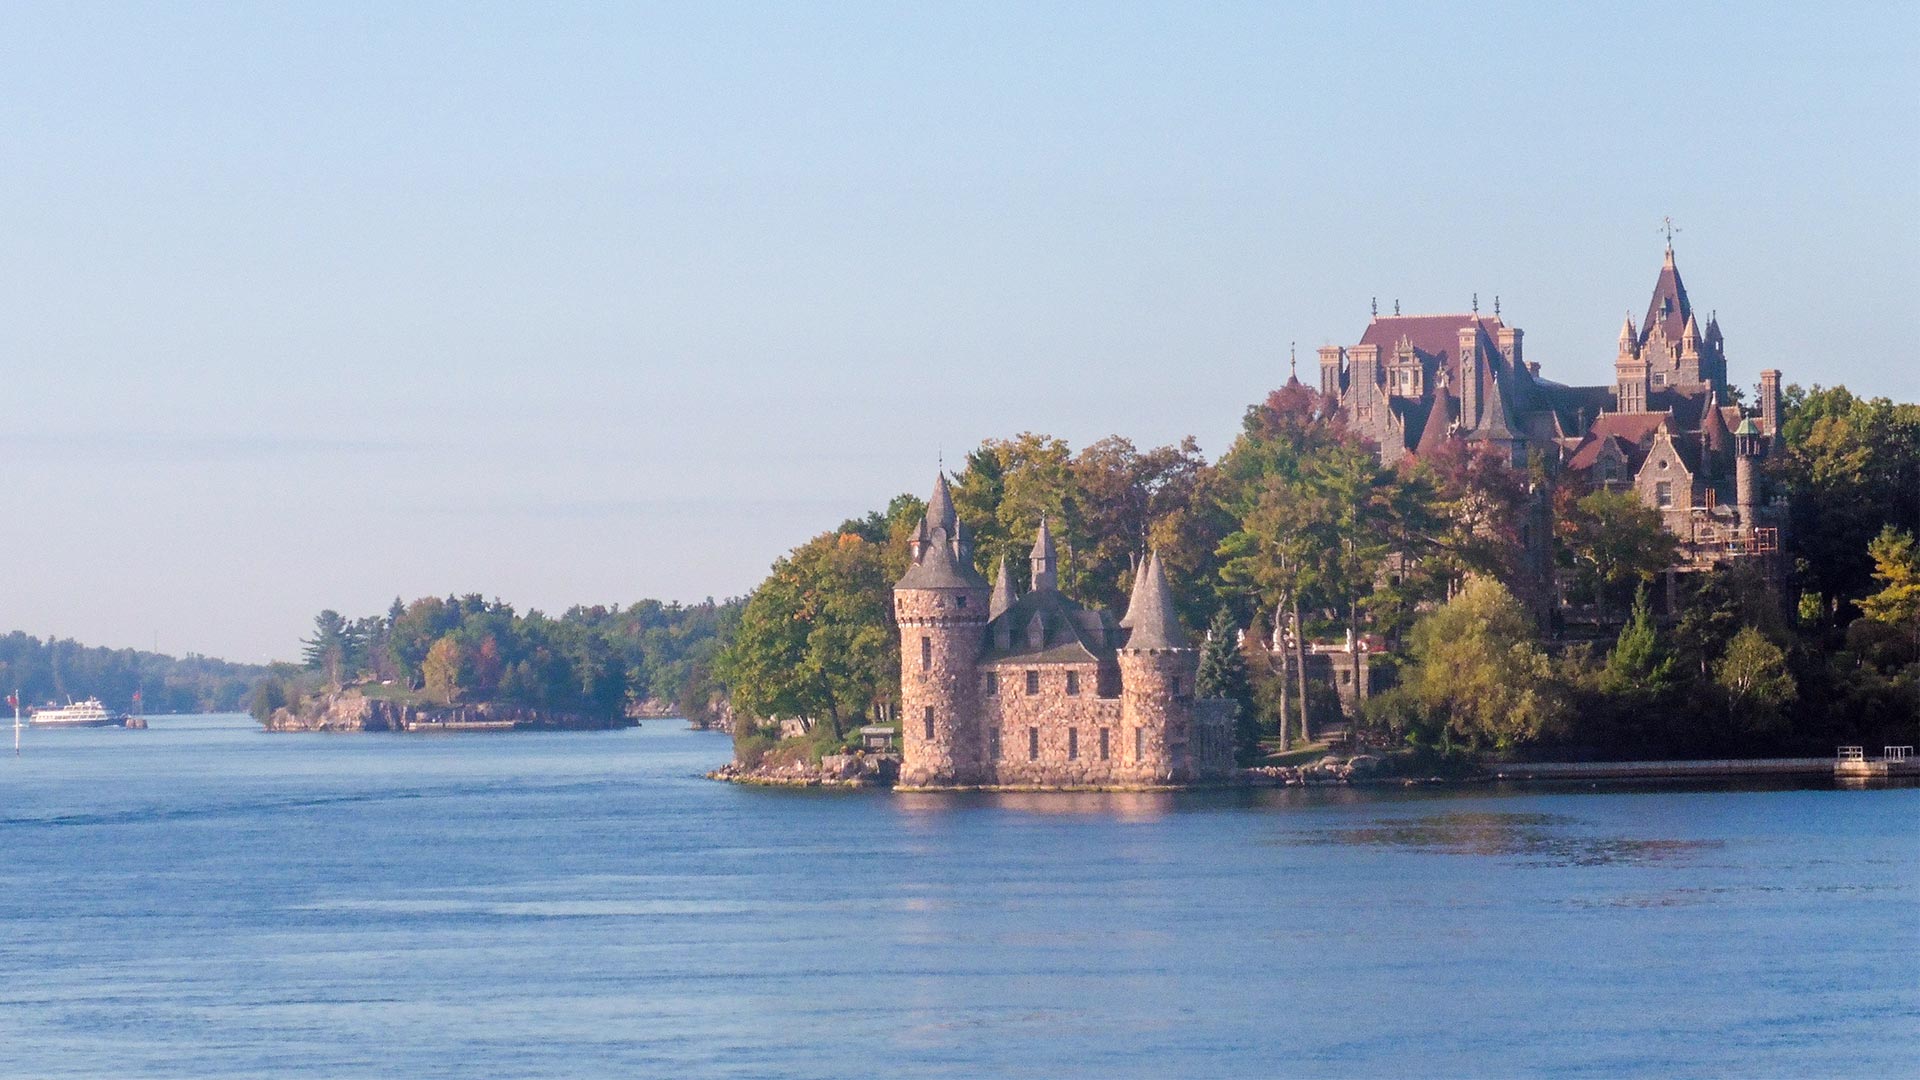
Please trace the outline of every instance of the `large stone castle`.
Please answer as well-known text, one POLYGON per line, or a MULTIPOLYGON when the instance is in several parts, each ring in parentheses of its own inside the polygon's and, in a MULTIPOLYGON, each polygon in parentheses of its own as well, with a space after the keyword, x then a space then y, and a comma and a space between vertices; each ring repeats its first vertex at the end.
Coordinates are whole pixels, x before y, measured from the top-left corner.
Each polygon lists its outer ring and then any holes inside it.
POLYGON ((1004 556, 991 588, 976 570, 969 532, 957 517, 945 476, 941 476, 911 545, 911 565, 892 591, 901 639, 902 786, 911 787, 1171 787, 1226 778, 1233 773, 1233 702, 1195 697, 1197 651, 1180 623, 1161 561, 1151 553, 1140 562, 1125 618, 1083 607, 1059 591, 1055 545, 1043 519, 1032 552, 1032 588, 1016 597, 1004 556))
POLYGON ((1781 376, 1778 370, 1761 371, 1756 408, 1749 412, 1732 403, 1723 334, 1714 314, 1701 325, 1668 247, 1644 320, 1627 316, 1619 338, 1612 386, 1567 386, 1542 377, 1539 364, 1523 358, 1523 331, 1476 310, 1464 315, 1373 316, 1357 345, 1319 349, 1320 390, 1338 402, 1350 425, 1377 443, 1383 464, 1425 454, 1456 440, 1490 447, 1519 468, 1538 460, 1559 479, 1585 488, 1632 489, 1682 542, 1686 562, 1675 570, 1700 569, 1777 550, 1778 511, 1765 497, 1758 463, 1773 449, 1779 431, 1781 376))

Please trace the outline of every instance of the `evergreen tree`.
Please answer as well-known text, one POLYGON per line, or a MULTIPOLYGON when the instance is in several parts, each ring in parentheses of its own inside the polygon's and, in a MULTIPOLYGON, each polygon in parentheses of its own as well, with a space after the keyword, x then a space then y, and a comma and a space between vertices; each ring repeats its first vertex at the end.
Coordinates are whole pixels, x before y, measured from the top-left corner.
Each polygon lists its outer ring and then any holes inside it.
POLYGON ((1653 618, 1647 589, 1643 586, 1638 591, 1630 620, 1623 629, 1607 659, 1602 678, 1602 689, 1613 694, 1658 695, 1672 688, 1677 660, 1661 646, 1653 618))
POLYGON ((1236 703, 1236 755, 1241 764, 1248 765, 1260 759, 1260 740, 1262 732, 1245 661, 1239 646, 1237 631, 1231 613, 1223 607, 1213 619, 1199 657, 1196 690, 1198 696, 1230 699, 1236 703))

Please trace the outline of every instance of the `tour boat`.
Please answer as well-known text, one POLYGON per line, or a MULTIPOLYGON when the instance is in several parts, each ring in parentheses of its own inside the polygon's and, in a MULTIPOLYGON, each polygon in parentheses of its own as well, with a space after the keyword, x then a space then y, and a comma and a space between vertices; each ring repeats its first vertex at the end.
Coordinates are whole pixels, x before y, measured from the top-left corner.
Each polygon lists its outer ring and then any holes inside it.
POLYGON ((91 727, 123 724, 127 719, 125 715, 111 712, 96 697, 62 706, 50 704, 33 710, 29 723, 33 726, 58 727, 91 727))

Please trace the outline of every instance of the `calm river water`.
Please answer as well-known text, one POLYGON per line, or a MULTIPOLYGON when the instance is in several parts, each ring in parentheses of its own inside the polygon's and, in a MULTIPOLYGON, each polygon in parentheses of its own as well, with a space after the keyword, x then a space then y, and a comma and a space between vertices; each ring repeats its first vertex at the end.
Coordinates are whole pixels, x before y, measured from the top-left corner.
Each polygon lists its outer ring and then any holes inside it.
POLYGON ((1915 1075, 1920 1056, 1920 788, 1860 791, 1543 788, 1280 792, 1178 796, 946 797, 744 789, 697 778, 729 755, 726 738, 655 721, 639 732, 446 736, 263 735, 243 717, 158 718, 150 731, 28 732, 24 757, 0 760, 0 1075, 24 1077, 1170 1076, 1915 1075))

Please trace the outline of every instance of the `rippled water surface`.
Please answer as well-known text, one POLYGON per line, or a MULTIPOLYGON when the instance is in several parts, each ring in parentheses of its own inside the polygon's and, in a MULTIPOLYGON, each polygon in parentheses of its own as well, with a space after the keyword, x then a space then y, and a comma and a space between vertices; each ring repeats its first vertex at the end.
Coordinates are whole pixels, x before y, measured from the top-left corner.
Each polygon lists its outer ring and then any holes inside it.
POLYGON ((151 731, 28 732, 25 757, 0 760, 0 1075, 26 1077, 1168 1076, 1917 1075, 1920 1067, 1920 788, 1869 791, 1528 788, 1135 796, 917 796, 734 788, 697 778, 728 755, 726 739, 656 721, 640 732, 413 736, 265 735, 240 716, 155 719, 151 731))

